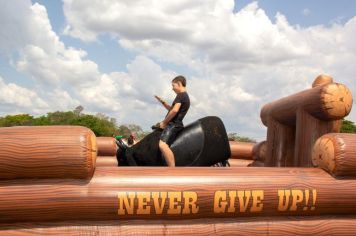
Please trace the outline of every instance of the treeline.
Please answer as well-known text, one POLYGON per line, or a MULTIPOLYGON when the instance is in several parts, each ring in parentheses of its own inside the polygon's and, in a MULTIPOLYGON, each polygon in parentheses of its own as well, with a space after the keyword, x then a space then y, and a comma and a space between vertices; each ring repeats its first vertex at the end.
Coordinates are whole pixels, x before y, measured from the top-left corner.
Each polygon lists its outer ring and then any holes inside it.
POLYGON ((146 134, 139 125, 132 124, 124 125, 126 124, 118 125, 117 124, 116 118, 112 118, 100 113, 93 115, 83 113, 84 108, 82 106, 78 106, 75 110, 63 112, 61 111, 52 112, 38 117, 34 117, 28 114, 8 115, 0 118, 0 127, 23 126, 33 126, 56 125, 75 125, 84 126, 90 128, 98 137, 103 136, 109 137, 110 136, 122 135, 127 138, 132 132, 136 134, 137 138, 143 138, 146 134))
POLYGON ((229 133, 228 136, 229 141, 247 142, 256 142, 256 140, 248 137, 242 136, 240 136, 236 133, 229 133))
POLYGON ((341 133, 356 133, 356 124, 355 126, 354 122, 347 120, 344 119, 342 124, 341 133))
MULTIPOLYGON (((124 124, 118 125, 116 119, 109 117, 104 114, 100 113, 93 115, 83 113, 84 108, 80 105, 72 111, 58 111, 49 113, 38 117, 34 117, 28 114, 8 115, 0 118, 0 127, 23 126, 31 126, 54 125, 78 125, 90 128, 98 137, 103 136, 109 137, 110 136, 122 135, 127 139, 133 132, 139 140, 149 133, 145 132, 139 125, 133 124, 124 124)), ((341 131, 343 133, 356 133, 356 126, 353 121, 343 120, 341 131)), ((251 142, 256 142, 256 140, 246 137, 240 136, 236 133, 229 133, 228 136, 230 141, 251 142)))

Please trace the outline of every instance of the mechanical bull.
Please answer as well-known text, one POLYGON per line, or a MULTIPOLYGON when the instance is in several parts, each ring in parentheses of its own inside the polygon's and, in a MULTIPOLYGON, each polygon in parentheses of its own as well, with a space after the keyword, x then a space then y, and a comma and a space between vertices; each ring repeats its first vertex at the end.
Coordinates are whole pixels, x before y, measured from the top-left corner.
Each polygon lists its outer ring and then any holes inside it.
MULTIPOLYGON (((227 161, 231 154, 228 138, 225 127, 220 118, 213 116, 209 116, 198 120, 188 125, 180 132, 175 140, 170 147, 174 154, 176 166, 210 166, 214 165, 223 166, 229 165, 227 161)), ((117 159, 120 166, 167 166, 166 162, 159 149, 159 141, 162 130, 155 130, 135 145, 131 147, 127 147, 118 141, 117 159)))

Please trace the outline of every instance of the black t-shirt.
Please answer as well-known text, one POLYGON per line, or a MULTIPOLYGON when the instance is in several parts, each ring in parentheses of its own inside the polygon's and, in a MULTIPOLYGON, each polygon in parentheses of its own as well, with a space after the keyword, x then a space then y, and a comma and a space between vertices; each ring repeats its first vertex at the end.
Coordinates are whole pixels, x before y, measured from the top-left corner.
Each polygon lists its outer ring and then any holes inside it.
POLYGON ((178 113, 174 116, 170 122, 174 123, 174 124, 179 126, 183 126, 183 119, 188 111, 190 107, 190 101, 189 96, 187 92, 181 92, 183 93, 178 93, 174 101, 173 102, 171 107, 173 108, 173 106, 177 103, 181 103, 180 109, 179 109, 178 113))

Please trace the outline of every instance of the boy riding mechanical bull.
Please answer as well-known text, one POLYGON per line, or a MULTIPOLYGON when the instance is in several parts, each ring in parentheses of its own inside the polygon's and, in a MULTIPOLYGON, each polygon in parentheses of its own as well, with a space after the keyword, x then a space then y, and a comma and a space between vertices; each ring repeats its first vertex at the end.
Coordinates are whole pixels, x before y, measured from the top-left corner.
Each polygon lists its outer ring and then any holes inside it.
POLYGON ((224 166, 228 165, 228 159, 231 154, 227 134, 223 123, 218 117, 212 116, 205 117, 194 122, 186 126, 183 125, 183 120, 190 107, 190 101, 189 96, 186 90, 186 79, 182 75, 175 77, 172 81, 172 89, 177 94, 171 106, 157 96, 154 97, 169 111, 164 120, 151 128, 155 130, 139 142, 131 147, 126 147, 120 139, 117 142, 118 146, 117 157, 119 166, 167 166, 171 167, 178 166, 210 166, 215 165, 220 166, 224 166))
POLYGON ((159 128, 163 129, 162 133, 160 137, 159 146, 161 152, 167 162, 168 166, 173 167, 175 166, 174 154, 170 148, 170 146, 176 138, 178 133, 183 130, 184 126, 183 124, 183 120, 188 111, 190 107, 190 101, 189 96, 186 90, 186 81, 185 77, 181 76, 176 76, 172 81, 172 90, 177 94, 171 106, 168 104, 159 97, 155 96, 157 99, 168 111, 167 115, 163 121, 159 123, 159 128))

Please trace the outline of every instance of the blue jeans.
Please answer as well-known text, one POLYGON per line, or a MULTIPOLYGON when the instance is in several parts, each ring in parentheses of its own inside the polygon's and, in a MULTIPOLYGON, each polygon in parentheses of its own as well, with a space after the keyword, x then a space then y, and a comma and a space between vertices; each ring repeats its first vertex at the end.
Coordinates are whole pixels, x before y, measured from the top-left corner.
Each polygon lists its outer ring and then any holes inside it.
POLYGON ((177 125, 173 123, 169 123, 163 130, 160 137, 160 140, 166 143, 166 144, 170 146, 173 143, 177 136, 179 132, 183 130, 184 127, 179 125, 177 125))

